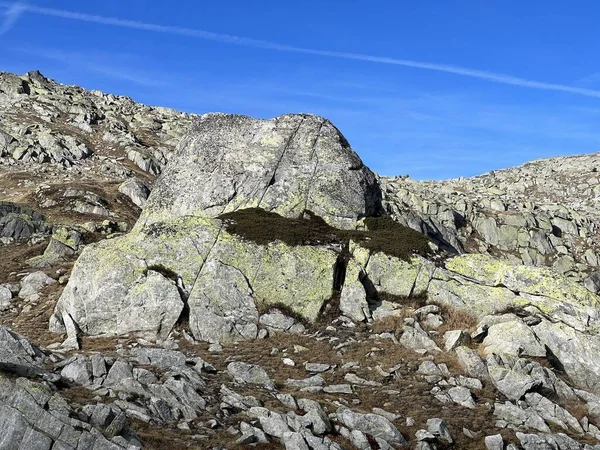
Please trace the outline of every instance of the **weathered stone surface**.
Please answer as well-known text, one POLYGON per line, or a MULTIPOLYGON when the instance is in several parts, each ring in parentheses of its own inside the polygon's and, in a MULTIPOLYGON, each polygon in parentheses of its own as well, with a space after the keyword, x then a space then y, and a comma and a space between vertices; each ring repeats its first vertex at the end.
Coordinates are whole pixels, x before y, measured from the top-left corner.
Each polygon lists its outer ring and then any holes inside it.
POLYGON ((346 408, 340 408, 337 412, 337 417, 340 422, 352 430, 357 430, 383 440, 391 444, 406 444, 406 440, 398 430, 389 420, 382 416, 375 414, 363 414, 354 412, 346 408))
POLYGON ((28 367, 37 367, 46 361, 47 355, 38 347, 32 344, 23 336, 17 334, 4 327, 0 327, 0 364, 9 364, 21 366, 25 369, 28 367))
POLYGON ((470 335, 462 330, 451 330, 444 333, 444 350, 449 351, 453 350, 458 347, 469 343, 470 339, 470 335))
POLYGON ((44 272, 38 271, 39 272, 34 272, 24 277, 21 281, 21 288, 18 295, 22 298, 26 298, 32 295, 38 294, 45 287, 56 283, 56 281, 45 274, 44 272))
POLYGON ((543 319, 539 324, 533 327, 534 331, 540 342, 547 346, 555 357, 559 360, 565 371, 569 376, 579 387, 589 390, 600 395, 600 379, 589 374, 600 372, 600 344, 596 337, 577 330, 563 323, 552 323, 543 319))
POLYGON ((416 325, 417 326, 403 326, 403 333, 399 340, 400 344, 409 349, 419 351, 442 352, 437 345, 420 326, 416 325))
POLYGON ((472 396, 471 391, 467 387, 461 386, 456 386, 448 389, 448 394, 452 401, 466 408, 475 409, 475 402, 472 396))
POLYGON ((275 389, 275 385, 264 369, 260 366, 241 362, 231 362, 227 367, 228 373, 238 382, 259 385, 271 390, 275 389))
POLYGON ((496 388, 508 398, 512 400, 519 400, 528 392, 542 384, 542 381, 528 374, 525 368, 527 363, 523 360, 504 358, 494 355, 487 356, 487 369, 490 377, 496 388))
POLYGON ((539 341, 531 328, 526 325, 522 320, 518 319, 493 325, 487 330, 487 335, 483 342, 486 355, 494 353, 499 354, 504 353, 515 356, 546 357, 546 351, 544 347, 539 341))
POLYGON ((445 421, 441 419, 437 418, 432 418, 427 420, 427 427, 429 432, 435 436, 448 443, 448 444, 452 444, 454 441, 452 437, 445 421))
MULTIPOLYGON (((81 275, 88 276, 85 283, 69 283, 63 294, 63 303, 59 303, 55 314, 58 324, 63 324, 62 314, 66 312, 83 332, 91 335, 104 334, 113 335, 134 332, 151 337, 166 337, 181 314, 184 304, 175 284, 160 273, 147 268, 143 261, 134 261, 135 267, 102 265, 100 270, 95 270, 98 261, 93 254, 85 253, 78 263, 84 268, 81 275), (93 301, 96 306, 88 309, 88 301, 93 301), (131 280, 131 285, 125 286, 124 280, 131 280), (79 302, 76 300, 84 298, 88 300, 79 302)), ((57 324, 53 330, 61 331, 57 324)))
POLYGON ((129 197, 134 204, 141 208, 144 206, 150 194, 150 190, 147 185, 138 179, 132 178, 122 183, 119 187, 119 191, 129 197))
POLYGON ((503 170, 496 170, 471 178, 462 177, 443 181, 415 181, 409 177, 381 178, 385 195, 384 202, 387 209, 395 214, 400 222, 429 234, 440 247, 459 254, 467 246, 480 252, 531 265, 561 267, 561 272, 576 280, 586 276, 580 270, 582 265, 597 268, 598 262, 594 255, 598 253, 599 245, 597 236, 598 210, 597 206, 598 178, 593 172, 600 161, 598 153, 572 157, 543 159, 503 170), (562 257, 570 258, 557 264, 562 257), (565 261, 571 261, 571 266, 565 265, 565 261))
POLYGON ((461 346, 455 349, 459 364, 467 375, 481 379, 487 378, 488 372, 486 365, 479 355, 471 348, 465 346, 461 346))
POLYGON ((146 274, 156 270, 178 279, 179 287, 189 307, 190 328, 197 339, 213 341, 256 337, 258 317, 256 305, 282 303, 312 322, 331 295, 333 274, 338 255, 331 249, 303 246, 291 247, 279 242, 265 247, 250 243, 228 234, 214 217, 224 212, 246 207, 261 207, 293 218, 306 209, 311 210, 337 226, 354 228, 357 219, 379 211, 380 191, 374 176, 361 162, 338 131, 326 120, 310 116, 284 116, 268 121, 219 114, 202 116, 191 134, 182 142, 178 155, 155 187, 140 219, 130 235, 86 248, 79 260, 57 307, 54 321, 59 330, 63 310, 67 312, 84 332, 89 334, 135 332, 167 334, 183 307, 182 300, 175 297, 175 290, 154 275, 152 284, 146 274), (169 301, 158 305, 153 299, 154 293, 169 290, 169 301), (87 304, 103 304, 97 313, 86 313, 87 304), (150 306, 146 310, 137 306, 141 302, 150 306), (128 320, 134 313, 137 321, 128 320), (123 316, 122 310, 133 312, 123 316))
POLYGON ((3 311, 9 308, 13 296, 11 291, 8 287, 2 286, 0 286, 0 311, 3 311))
POLYGON ((524 407, 517 406, 507 401, 503 404, 497 403, 494 406, 494 415, 519 429, 527 430, 528 428, 546 433, 551 433, 550 429, 543 419, 533 408, 523 405, 524 407))
POLYGON ((371 215, 379 211, 381 194, 373 173, 365 167, 336 128, 327 119, 306 115, 286 115, 270 120, 258 120, 243 116, 219 114, 201 116, 179 147, 179 153, 149 199, 146 209, 150 216, 158 214, 176 217, 201 213, 213 216, 240 208, 259 207, 289 217, 298 217, 306 208, 331 223, 352 228, 358 218, 371 215), (202 184, 192 189, 187 188, 198 181, 202 184))

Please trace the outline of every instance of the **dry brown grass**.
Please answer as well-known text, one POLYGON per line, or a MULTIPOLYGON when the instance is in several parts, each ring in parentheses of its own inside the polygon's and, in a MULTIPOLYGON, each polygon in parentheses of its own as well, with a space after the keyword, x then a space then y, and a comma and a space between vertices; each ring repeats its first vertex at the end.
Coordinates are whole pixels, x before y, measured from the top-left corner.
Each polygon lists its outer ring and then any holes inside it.
POLYGON ((387 332, 396 334, 397 335, 402 332, 403 322, 406 317, 408 316, 403 309, 398 315, 393 315, 385 317, 381 319, 376 320, 371 324, 373 333, 383 333, 387 332))
POLYGON ((445 305, 436 305, 440 307, 442 318, 444 323, 436 330, 441 337, 446 331, 455 330, 463 330, 469 332, 473 331, 479 322, 478 318, 472 314, 466 309, 453 308, 445 305))
POLYGON ((180 430, 173 427, 160 426, 153 424, 148 424, 138 421, 131 421, 130 425, 144 444, 144 448, 150 450, 198 450, 212 448, 206 445, 209 443, 200 441, 194 442, 191 438, 191 432, 180 430))
POLYGON ((18 243, 7 245, 0 245, 0 283, 11 282, 16 282, 19 280, 16 275, 17 273, 22 272, 27 268, 25 261, 28 259, 42 254, 47 246, 47 241, 39 244, 31 246, 24 243, 18 243))

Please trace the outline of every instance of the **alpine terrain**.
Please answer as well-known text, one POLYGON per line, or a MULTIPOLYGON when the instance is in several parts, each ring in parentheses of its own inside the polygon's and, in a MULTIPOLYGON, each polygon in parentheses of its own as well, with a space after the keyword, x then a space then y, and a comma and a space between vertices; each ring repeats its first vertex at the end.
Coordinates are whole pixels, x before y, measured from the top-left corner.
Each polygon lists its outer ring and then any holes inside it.
POLYGON ((335 125, 323 117, 292 113, 265 120, 219 113, 196 115, 139 104, 128 98, 60 84, 35 71, 20 75, 0 72, 0 450, 245 449, 331 450, 440 449, 600 449, 600 154, 540 160, 471 178, 421 182, 405 177, 382 177, 367 168, 335 125))

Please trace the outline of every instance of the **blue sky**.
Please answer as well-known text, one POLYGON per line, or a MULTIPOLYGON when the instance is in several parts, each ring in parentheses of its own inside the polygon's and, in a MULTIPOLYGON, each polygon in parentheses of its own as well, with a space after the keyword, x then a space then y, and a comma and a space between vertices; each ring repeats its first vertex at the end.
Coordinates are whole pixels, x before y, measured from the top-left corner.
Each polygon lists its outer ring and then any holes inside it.
POLYGON ((594 1, 432 0, 425 1, 307 0, 292 2, 264 0, 179 1, 109 0, 97 2, 33 0, 19 3, 0 1, 0 70, 22 73, 36 68, 57 81, 129 96, 138 101, 198 113, 220 111, 268 117, 290 112, 309 112, 327 117, 344 133, 356 151, 373 170, 386 175, 408 175, 418 179, 438 179, 474 175, 544 157, 600 151, 600 62, 597 57, 600 4, 594 1))

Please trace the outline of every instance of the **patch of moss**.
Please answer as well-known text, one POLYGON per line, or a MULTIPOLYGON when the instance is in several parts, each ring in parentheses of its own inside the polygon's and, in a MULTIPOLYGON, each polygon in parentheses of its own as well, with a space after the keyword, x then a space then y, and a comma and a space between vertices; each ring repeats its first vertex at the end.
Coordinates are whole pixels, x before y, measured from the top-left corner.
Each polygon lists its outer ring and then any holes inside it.
POLYGON ((398 223, 388 216, 378 217, 370 217, 363 220, 368 230, 343 230, 332 227, 321 218, 309 211, 305 211, 300 218, 286 218, 274 212, 269 212, 259 208, 248 208, 224 214, 218 217, 223 221, 227 232, 261 245, 265 245, 277 241, 281 241, 290 246, 338 244, 347 249, 351 240, 368 249, 373 253, 380 252, 405 260, 416 254, 425 255, 429 253, 428 238, 422 234, 398 223))
POLYGON ((395 221, 390 216, 383 216, 381 217, 371 217, 364 219, 366 225, 368 230, 363 232, 359 231, 349 231, 351 239, 357 242, 362 246, 368 249, 373 253, 381 252, 407 261, 413 254, 427 255, 430 251, 428 243, 428 238, 424 235, 395 221))

